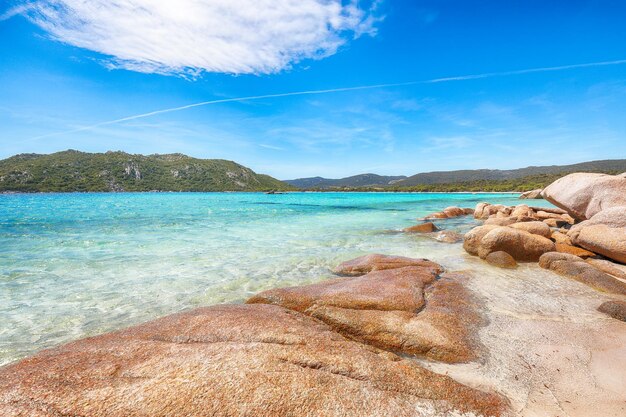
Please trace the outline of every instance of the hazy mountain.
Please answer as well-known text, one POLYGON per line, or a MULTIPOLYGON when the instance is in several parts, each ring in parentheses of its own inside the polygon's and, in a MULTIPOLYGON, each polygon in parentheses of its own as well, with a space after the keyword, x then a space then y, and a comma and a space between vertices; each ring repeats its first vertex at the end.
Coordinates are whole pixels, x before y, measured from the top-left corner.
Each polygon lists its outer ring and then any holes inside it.
POLYGON ((231 161, 212 159, 199 159, 180 154, 148 155, 135 155, 122 152, 90 153, 70 150, 46 155, 34 154, 21 154, 0 161, 0 191, 43 192, 102 191, 245 191, 286 190, 294 188, 283 182, 269 176, 256 173, 250 169, 231 161))
POLYGON ((622 172, 626 171, 626 159, 618 160, 605 160, 585 162, 571 165, 532 166, 524 168, 509 170, 490 170, 486 169, 474 170, 440 171, 436 172, 420 173, 409 177, 396 183, 395 186, 411 186, 423 184, 444 184, 485 180, 506 180, 532 176, 543 174, 556 174, 576 172, 622 172))
POLYGON ((321 189, 335 187, 360 187, 383 186, 391 185, 400 180, 407 178, 406 176, 384 176, 368 173, 339 179, 329 179, 321 177, 302 178, 291 180, 286 180, 285 182, 301 189, 311 189, 316 188, 321 189))
POLYGON ((472 170, 441 171, 421 173, 409 177, 403 176, 381 176, 374 174, 363 174, 340 179, 330 179, 321 177, 303 178, 284 181, 299 188, 304 189, 351 188, 364 187, 391 187, 395 189, 406 187, 413 187, 422 185, 445 184, 450 185, 454 184, 473 183, 484 181, 496 182, 526 178, 535 182, 538 180, 537 176, 543 176, 549 180, 551 175, 564 174, 574 172, 593 172, 616 173, 626 172, 626 158, 617 160, 605 160, 585 162, 571 165, 532 166, 524 168, 508 170, 490 170, 486 169, 472 170))

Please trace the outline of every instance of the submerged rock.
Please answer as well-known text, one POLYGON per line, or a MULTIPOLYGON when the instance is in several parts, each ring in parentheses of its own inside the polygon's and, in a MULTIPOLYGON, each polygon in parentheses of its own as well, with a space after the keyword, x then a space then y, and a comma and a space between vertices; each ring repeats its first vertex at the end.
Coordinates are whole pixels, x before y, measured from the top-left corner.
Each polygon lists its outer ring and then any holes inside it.
POLYGON ((455 243, 459 242, 463 240, 463 235, 460 234, 454 231, 448 230, 443 230, 432 234, 432 237, 436 240, 440 242, 447 243, 455 243))
POLYGON ((626 178, 618 176, 592 173, 574 173, 558 179, 543 190, 542 194, 544 198, 553 204, 565 210, 574 218, 580 220, 590 219, 600 211, 619 206, 626 206, 626 178))
POLYGON ((503 268, 508 268, 512 269, 517 267, 517 263, 513 257, 506 252, 502 251, 498 251, 487 254, 485 260, 489 263, 495 266, 503 268))
POLYGON ((616 319, 626 322, 626 301, 608 301, 603 303, 598 307, 598 311, 602 312, 616 319))
POLYGON ((549 269, 557 273, 568 277, 601 291, 616 294, 626 295, 626 284, 610 275, 601 271, 577 256, 565 253, 553 252, 543 254, 539 260, 539 266, 545 269, 549 269))
POLYGON ((435 415, 458 412, 500 416, 508 407, 501 397, 465 386, 446 376, 434 373, 400 357, 342 337, 327 325, 305 315, 277 306, 256 304, 215 306, 173 315, 124 330, 81 340, 52 349, 0 369, 0 416, 80 416, 100 417, 151 416, 329 416, 413 416, 422 412, 435 415))

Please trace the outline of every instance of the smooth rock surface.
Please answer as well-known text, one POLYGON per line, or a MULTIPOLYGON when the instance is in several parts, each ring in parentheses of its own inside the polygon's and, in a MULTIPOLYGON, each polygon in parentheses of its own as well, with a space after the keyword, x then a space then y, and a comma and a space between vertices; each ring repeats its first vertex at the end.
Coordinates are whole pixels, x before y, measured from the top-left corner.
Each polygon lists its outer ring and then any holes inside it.
POLYGON ((580 220, 589 219, 601 211, 618 206, 626 206, 626 178, 612 175, 589 173, 574 173, 558 179, 543 190, 542 196, 551 203, 565 210, 574 218, 580 220))
POLYGON ((585 284, 598 290, 613 294, 626 295, 626 284, 612 276, 603 272, 586 262, 581 258, 570 254, 554 252, 543 254, 539 260, 539 266, 546 269, 549 269, 557 273, 568 277, 585 284))
POLYGON ((529 222, 524 222, 512 224, 510 227, 520 230, 523 230, 527 232, 545 237, 550 239, 552 232, 549 226, 543 222, 537 221, 531 221, 529 222))
POLYGON ((351 309, 366 310, 398 310, 411 312, 422 308, 424 304, 423 290, 426 285, 432 283, 438 275, 435 269, 413 266, 375 271, 362 276, 330 279, 311 285, 273 289, 259 293, 249 299, 247 303, 261 303, 276 304, 296 311, 303 312, 314 306, 328 306, 351 309))
POLYGON ((412 258, 397 256, 392 256, 380 254, 369 254, 342 263, 333 270, 336 275, 345 276, 357 276, 366 274, 370 272, 412 266, 431 268, 435 274, 443 273, 443 268, 438 264, 429 260, 420 258, 412 258))
POLYGON ((626 280, 626 266, 622 265, 616 264, 610 261, 602 259, 586 259, 586 262, 600 270, 623 280, 626 280))
POLYGON ((614 228, 601 224, 583 227, 577 234, 572 235, 572 242, 577 245, 596 253, 603 255, 611 259, 622 263, 626 263, 626 228, 614 228))
POLYGON ((533 263, 524 264, 515 269, 494 268, 476 258, 469 258, 473 269, 484 271, 472 275, 469 286, 480 298, 488 324, 479 329, 480 339, 487 352, 479 362, 451 364, 421 360, 421 364, 437 372, 444 373, 467 385, 500 391, 510 399, 513 417, 624 417, 626 410, 626 376, 621 365, 626 357, 626 323, 613 319, 596 310, 599 305, 615 297, 539 267, 533 263))
POLYGON ((337 331, 353 339, 384 349, 449 362, 461 362, 476 359, 478 346, 471 336, 480 322, 477 305, 468 290, 463 286, 464 276, 457 274, 446 274, 436 281, 437 275, 431 268, 417 267, 404 267, 373 272, 357 277, 323 281, 312 285, 276 289, 265 291, 249 299, 246 303, 261 303, 274 304, 307 314, 328 324, 337 331))
POLYGON ((618 206, 601 211, 588 220, 583 221, 571 227, 568 232, 568 236, 576 236, 584 227, 596 225, 604 225, 613 228, 626 228, 626 206, 618 206))
POLYGON ((91 417, 164 416, 381 416, 447 415, 455 411, 489 415, 501 415, 507 406, 499 396, 467 387, 446 376, 436 374, 398 356, 346 339, 321 322, 299 313, 276 306, 258 305, 225 305, 198 309, 174 315, 124 330, 81 340, 49 350, 0 369, 0 416, 87 416, 91 417))

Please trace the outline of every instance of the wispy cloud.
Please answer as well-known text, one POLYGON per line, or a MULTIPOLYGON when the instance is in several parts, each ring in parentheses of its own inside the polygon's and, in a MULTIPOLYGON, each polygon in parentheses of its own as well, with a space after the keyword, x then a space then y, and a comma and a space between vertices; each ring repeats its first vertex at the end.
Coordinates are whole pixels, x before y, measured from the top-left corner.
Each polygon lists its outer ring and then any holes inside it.
POLYGON ((111 57, 105 64, 111 68, 123 68, 141 72, 195 76, 204 71, 239 74, 252 73, 274 73, 290 67, 293 63, 309 58, 317 59, 332 55, 349 39, 375 33, 376 18, 372 14, 377 2, 367 9, 360 7, 356 0, 348 2, 337 0, 176 0, 35 0, 22 2, 0 16, 5 19, 17 14, 22 14, 49 33, 51 37, 64 43, 94 51, 111 57))
POLYGON ((510 71, 479 74, 415 81, 369 85, 318 90, 310 90, 291 92, 211 100, 170 108, 158 110, 126 117, 102 122, 91 125, 60 132, 51 133, 34 137, 26 140, 36 140, 48 137, 89 130, 99 127, 109 125, 180 111, 192 108, 223 103, 242 102, 265 99, 310 95, 316 95, 374 89, 436 83, 463 81, 495 77, 519 75, 531 73, 548 72, 593 67, 626 64, 626 60, 615 60, 590 63, 569 65, 554 67, 547 67, 510 71))

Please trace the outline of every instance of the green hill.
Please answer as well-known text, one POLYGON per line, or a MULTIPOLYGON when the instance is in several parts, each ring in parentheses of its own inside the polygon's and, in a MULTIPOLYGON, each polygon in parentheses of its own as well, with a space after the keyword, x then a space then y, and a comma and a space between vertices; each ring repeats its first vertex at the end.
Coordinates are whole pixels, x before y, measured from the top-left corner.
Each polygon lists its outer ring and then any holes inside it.
POLYGON ((31 192, 142 191, 247 191, 292 190, 292 186, 266 175, 258 174, 248 168, 231 161, 214 159, 199 159, 180 154, 148 155, 135 155, 122 152, 90 153, 69 150, 46 155, 34 154, 21 154, 0 161, 0 191, 31 192))

